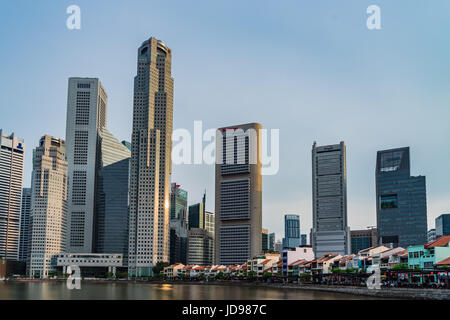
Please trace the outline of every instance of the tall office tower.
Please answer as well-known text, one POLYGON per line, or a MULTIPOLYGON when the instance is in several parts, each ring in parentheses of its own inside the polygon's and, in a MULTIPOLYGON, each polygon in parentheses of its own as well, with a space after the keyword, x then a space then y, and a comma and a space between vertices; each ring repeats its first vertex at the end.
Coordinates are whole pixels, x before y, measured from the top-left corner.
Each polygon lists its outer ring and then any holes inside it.
POLYGON ((203 203, 199 203, 189 206, 189 219, 188 217, 189 228, 199 228, 204 229, 205 227, 205 209, 203 203))
POLYGON ((138 58, 137 75, 134 82, 134 101, 130 185, 129 276, 144 276, 151 275, 153 266, 158 262, 169 261, 169 202, 173 116, 173 79, 171 75, 171 51, 163 42, 151 37, 138 48, 138 58))
POLYGON ((6 135, 0 128, 0 257, 11 260, 19 260, 19 244, 20 224, 22 187, 23 181, 24 154, 25 148, 23 139, 17 138, 14 134, 6 135))
POLYGON ((52 260, 55 255, 65 252, 66 248, 67 220, 67 203, 68 195, 67 191, 68 179, 66 152, 66 146, 64 140, 45 135, 41 138, 38 146, 35 150, 33 165, 32 182, 32 225, 30 251, 29 276, 46 278, 53 269, 52 264, 52 260))
POLYGON ((358 254, 359 251, 372 247, 378 246, 378 233, 376 228, 372 228, 364 230, 351 230, 351 254, 358 254))
POLYGON ((307 245, 307 234, 301 234, 301 241, 300 245, 303 246, 307 245))
POLYGON ((312 175, 313 197, 313 224, 311 241, 316 257, 322 257, 328 253, 344 255, 350 253, 350 231, 347 225, 347 194, 346 187, 347 183, 346 170, 346 147, 344 142, 335 145, 319 146, 314 142, 312 150, 312 175))
POLYGON ((377 216, 378 238, 381 244, 391 244, 406 248, 411 245, 417 245, 426 243, 427 239, 427 214, 426 191, 425 176, 414 177, 410 176, 410 156, 409 147, 381 151, 377 151, 376 179, 376 198, 377 216))
POLYGON ((187 245, 187 263, 191 265, 209 265, 213 264, 213 239, 210 233, 206 229, 195 228, 188 230, 187 245))
POLYGON ((95 248, 94 252, 101 253, 112 253, 128 255, 128 199, 129 177, 129 168, 131 153, 129 149, 112 135, 107 129, 103 128, 100 133, 99 139, 100 151, 98 158, 99 167, 97 176, 96 201, 96 210, 94 228, 94 238, 95 248))
POLYGON ((206 211, 205 212, 205 228, 212 236, 214 239, 215 229, 215 217, 214 213, 206 211))
POLYGON ((269 250, 275 250, 275 233, 270 233, 269 236, 269 250))
POLYGON ((226 128, 222 128, 217 131, 216 146, 215 191, 215 263, 224 265, 243 264, 249 259, 261 253, 262 219, 262 184, 261 143, 261 125, 257 123, 250 123, 226 128))
POLYGON ((107 101, 107 95, 98 78, 69 78, 68 87, 68 97, 66 131, 66 143, 68 163, 69 184, 68 193, 68 229, 69 233, 67 247, 67 252, 78 253, 89 253, 94 251, 95 230, 94 225, 95 218, 96 182, 98 172, 100 147, 99 143, 101 130, 106 127, 107 101))
POLYGON ((435 230, 436 235, 436 239, 437 239, 443 236, 450 235, 450 214, 443 214, 439 216, 439 217, 435 219, 435 223, 436 231, 435 230))
POLYGON ((187 233, 188 229, 187 218, 187 200, 188 192, 180 188, 180 185, 172 182, 170 198, 171 199, 170 206, 170 259, 169 263, 172 264, 180 262, 183 264, 187 264, 187 233))
POLYGON ((429 243, 433 242, 437 240, 436 235, 436 229, 430 229, 429 231, 428 229, 427 236, 427 243, 429 243))
POLYGON ((284 216, 285 236, 283 239, 283 247, 286 248, 294 248, 300 246, 301 242, 300 233, 300 217, 299 215, 291 214, 287 214, 284 216))
POLYGON ((262 246, 261 248, 262 252, 265 252, 269 250, 269 234, 268 230, 263 228, 262 231, 262 246))
POLYGON ((31 188, 23 188, 22 193, 21 215, 20 224, 20 229, 19 252, 19 261, 26 262, 29 254, 29 246, 31 235, 30 231, 31 231, 30 225, 31 205, 31 188))

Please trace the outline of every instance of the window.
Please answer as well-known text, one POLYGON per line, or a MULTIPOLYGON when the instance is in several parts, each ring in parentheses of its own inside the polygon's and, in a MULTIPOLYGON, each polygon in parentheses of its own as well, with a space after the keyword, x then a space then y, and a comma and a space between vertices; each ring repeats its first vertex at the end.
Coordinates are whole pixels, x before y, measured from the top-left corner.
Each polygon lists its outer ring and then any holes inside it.
POLYGON ((380 206, 382 210, 387 209, 398 208, 398 201, 396 193, 395 195, 384 195, 380 196, 380 206))

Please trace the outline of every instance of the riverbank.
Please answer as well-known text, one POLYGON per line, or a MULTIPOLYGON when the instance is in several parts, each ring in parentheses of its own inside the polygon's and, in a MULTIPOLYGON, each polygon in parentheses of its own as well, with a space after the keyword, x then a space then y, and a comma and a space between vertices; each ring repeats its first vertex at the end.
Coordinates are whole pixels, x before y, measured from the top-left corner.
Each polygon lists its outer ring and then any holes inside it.
MULTIPOLYGON (((450 300, 450 289, 408 288, 385 288, 378 290, 370 290, 363 287, 339 286, 296 284, 268 283, 256 282, 230 281, 174 281, 162 280, 152 281, 136 280, 88 279, 83 279, 83 282, 95 283, 99 283, 103 284, 108 283, 146 284, 155 284, 160 285, 164 284, 179 285, 195 285, 206 286, 210 285, 231 286, 240 286, 256 288, 265 288, 289 290, 302 290, 320 292, 339 293, 365 297, 372 297, 384 299, 402 299, 425 300, 450 300)), ((66 279, 49 280, 33 279, 15 279, 6 281, 19 283, 24 282, 28 283, 33 282, 37 283, 54 282, 65 282, 66 279)))

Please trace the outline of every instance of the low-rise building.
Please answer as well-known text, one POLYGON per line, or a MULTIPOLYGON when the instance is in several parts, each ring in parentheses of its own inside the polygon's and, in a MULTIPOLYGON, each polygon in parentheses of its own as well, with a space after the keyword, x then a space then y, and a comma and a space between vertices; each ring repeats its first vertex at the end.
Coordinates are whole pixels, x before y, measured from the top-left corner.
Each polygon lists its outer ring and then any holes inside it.
POLYGON ((314 253, 312 247, 313 246, 302 246, 294 248, 284 249, 282 255, 282 271, 283 275, 287 275, 288 273, 288 266, 292 263, 299 260, 305 260, 310 261, 314 260, 314 253))
POLYGON ((72 266, 76 266, 80 267, 81 275, 88 277, 102 275, 108 272, 115 275, 118 268, 123 266, 123 255, 121 254, 86 253, 63 253, 55 256, 55 266, 61 268, 63 273, 67 274, 68 267, 72 266))
POLYGON ((435 241, 424 245, 416 245, 408 247, 408 265, 410 269, 417 269, 417 268, 426 270, 431 269, 440 262, 450 257, 450 236, 443 236, 435 241))
POLYGON ((172 278, 176 277, 179 275, 179 271, 185 267, 186 266, 181 263, 176 263, 166 267, 165 267, 163 272, 165 277, 172 278))

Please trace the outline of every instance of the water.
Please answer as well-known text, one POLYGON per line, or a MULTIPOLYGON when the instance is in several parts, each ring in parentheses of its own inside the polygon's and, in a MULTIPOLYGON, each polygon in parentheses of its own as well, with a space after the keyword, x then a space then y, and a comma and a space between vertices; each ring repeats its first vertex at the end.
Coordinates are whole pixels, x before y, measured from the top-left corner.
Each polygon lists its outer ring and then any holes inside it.
POLYGON ((6 300, 10 299, 21 300, 31 299, 36 300, 58 300, 75 299, 94 300, 98 299, 115 300, 182 300, 186 299, 203 300, 213 299, 220 300, 241 300, 245 299, 252 300, 276 299, 289 300, 326 300, 359 299, 375 299, 375 298, 338 293, 311 291, 298 289, 257 287, 252 287, 235 285, 231 286, 225 285, 163 284, 135 283, 103 283, 81 282, 81 290, 68 290, 65 282, 6 282, 0 281, 0 300, 6 300))

